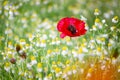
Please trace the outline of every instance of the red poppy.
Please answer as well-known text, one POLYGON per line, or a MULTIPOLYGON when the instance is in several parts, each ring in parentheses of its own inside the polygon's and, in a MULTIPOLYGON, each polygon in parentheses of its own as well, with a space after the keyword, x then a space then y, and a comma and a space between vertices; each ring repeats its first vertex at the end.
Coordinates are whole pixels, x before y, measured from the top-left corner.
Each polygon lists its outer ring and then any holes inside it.
POLYGON ((63 38, 66 36, 75 37, 80 36, 85 34, 87 30, 85 28, 85 22, 76 18, 72 18, 74 17, 70 18, 67 17, 62 19, 58 22, 57 28, 59 32, 60 31, 61 32, 60 37, 63 38))

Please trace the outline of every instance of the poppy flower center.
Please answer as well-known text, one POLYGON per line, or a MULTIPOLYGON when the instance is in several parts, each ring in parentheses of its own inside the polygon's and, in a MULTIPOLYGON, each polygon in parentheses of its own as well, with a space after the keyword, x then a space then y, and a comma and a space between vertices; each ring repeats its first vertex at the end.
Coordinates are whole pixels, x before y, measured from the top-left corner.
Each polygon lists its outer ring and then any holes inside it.
POLYGON ((70 25, 69 24, 68 29, 72 34, 75 34, 76 32, 76 28, 72 25, 70 25))

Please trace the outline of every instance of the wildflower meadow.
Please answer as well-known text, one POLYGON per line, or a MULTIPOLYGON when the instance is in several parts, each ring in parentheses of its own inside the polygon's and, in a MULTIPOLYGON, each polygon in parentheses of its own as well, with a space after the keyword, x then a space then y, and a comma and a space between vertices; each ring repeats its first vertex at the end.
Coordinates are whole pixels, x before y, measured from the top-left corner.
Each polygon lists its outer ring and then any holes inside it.
POLYGON ((0 0, 0 80, 120 80, 120 0, 0 0))

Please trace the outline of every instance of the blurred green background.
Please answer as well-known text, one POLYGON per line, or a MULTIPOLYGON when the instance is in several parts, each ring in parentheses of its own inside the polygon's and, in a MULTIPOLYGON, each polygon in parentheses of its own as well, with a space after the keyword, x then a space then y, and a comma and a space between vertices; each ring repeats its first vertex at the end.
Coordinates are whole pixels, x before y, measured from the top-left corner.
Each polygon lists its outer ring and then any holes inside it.
MULTIPOLYGON (((35 24, 31 22, 34 17, 37 17, 37 22, 42 21, 46 19, 52 20, 52 21, 56 22, 62 18, 65 17, 69 17, 73 16, 79 18, 81 17, 79 16, 83 16, 87 18, 87 22, 90 28, 94 22, 95 17, 94 15, 94 11, 97 7, 100 11, 100 15, 99 17, 105 18, 109 25, 111 25, 112 21, 111 20, 115 14, 116 15, 119 17, 120 17, 120 0, 0 0, 0 37, 1 35, 0 39, 2 39, 2 37, 6 38, 5 31, 6 28, 11 28, 14 34, 18 35, 19 32, 21 36, 19 37, 24 37, 24 32, 29 32, 34 29, 30 26, 37 26, 35 24), (23 26, 24 21, 28 21, 27 22, 25 25, 29 26, 29 27, 22 29, 21 30, 21 26, 23 26), (21 20, 23 20, 23 23, 21 23, 21 20), (20 32, 17 31, 19 30, 20 32)), ((4 45, 4 40, 0 43, 3 45, 4 45)))
MULTIPOLYGON (((71 46, 67 45, 69 47, 68 51, 72 52, 72 49, 74 49, 74 47, 76 52, 76 43, 80 48, 80 52, 81 51, 81 47, 84 42, 87 44, 86 47, 91 44, 89 40, 96 40, 95 43, 95 48, 96 52, 97 50, 102 52, 102 48, 107 50, 110 55, 116 53, 118 57, 118 52, 116 52, 116 49, 114 50, 117 46, 117 49, 119 49, 119 45, 120 39, 118 39, 120 34, 119 35, 120 21, 116 24, 112 22, 112 18, 117 15, 119 20, 120 18, 120 0, 0 0, 0 62, 0 68, 1 66, 0 73, 0 78, 3 77, 3 79, 8 80, 10 75, 4 70, 3 71, 5 62, 9 62, 9 52, 8 54, 9 50, 11 55, 11 53, 17 53, 15 49, 16 44, 20 44, 20 42, 24 42, 29 46, 29 50, 27 52, 28 57, 27 60, 28 60, 23 66, 27 64, 31 58, 31 56, 36 56, 36 60, 37 58, 39 62, 41 62, 39 59, 42 53, 43 59, 47 54, 48 49, 49 51, 49 47, 53 52, 58 48, 61 52, 64 47, 62 46, 66 46, 66 44, 65 44, 68 40, 75 44, 71 46), (70 17, 72 16, 81 19, 81 16, 83 16, 87 19, 86 24, 88 28, 92 29, 95 24, 95 20, 98 18, 102 24, 102 29, 99 29, 92 32, 93 31, 88 30, 86 35, 77 39, 80 41, 72 41, 72 39, 64 40, 59 38, 59 33, 56 29, 57 23, 61 18, 66 17, 70 17), (36 49, 36 46, 42 44, 40 43, 44 43, 47 45, 45 49, 38 47, 36 49), (95 17, 94 12, 96 8, 100 10, 100 15, 96 16, 95 17), (57 40, 59 44, 51 47, 51 42, 55 42, 55 40, 57 44, 57 40), (96 44, 96 41, 100 41, 100 40, 106 44, 96 44), (109 51, 108 47, 108 44, 113 46, 109 51), (107 38, 105 37, 102 38, 101 35, 105 35, 104 34, 109 36, 107 38), (32 35, 33 38, 35 34, 35 39, 31 41, 30 40, 32 35), (106 23, 102 23, 102 19, 106 21, 106 23), (46 40, 42 39, 43 37, 47 37, 46 40), (39 54, 41 54, 37 56, 35 53, 39 54), (115 28, 112 30, 111 32, 111 28, 115 28), (112 41, 112 42, 109 41, 113 40, 112 41), (33 49, 30 48, 33 47, 33 49)), ((95 54, 94 49, 87 49, 90 50, 86 53, 91 53, 95 54)), ((20 55, 16 54, 15 54, 15 58, 19 61, 18 56, 20 55)), ((57 61, 56 55, 55 55, 53 60, 51 61, 57 61)), ((15 78, 18 79, 18 77, 15 72, 15 78)), ((17 70, 15 67, 15 71, 17 72, 22 70, 17 70)), ((44 63, 45 67, 49 63, 44 63)), ((61 60, 64 59, 62 58, 64 57, 60 56, 61 60)), ((25 71, 28 67, 24 67, 25 71)), ((21 69, 22 67, 18 65, 19 68, 21 69)), ((88 59, 92 60, 94 63, 94 59, 88 59)), ((67 57, 66 60, 71 58, 67 57)), ((77 48, 78 50, 78 54, 79 52, 79 48, 77 48)), ((89 63, 91 62, 87 62, 87 64, 89 63)), ((26 45, 24 46, 27 47, 26 45)), ((19 77, 20 78, 22 78, 20 80, 23 78, 19 77)))

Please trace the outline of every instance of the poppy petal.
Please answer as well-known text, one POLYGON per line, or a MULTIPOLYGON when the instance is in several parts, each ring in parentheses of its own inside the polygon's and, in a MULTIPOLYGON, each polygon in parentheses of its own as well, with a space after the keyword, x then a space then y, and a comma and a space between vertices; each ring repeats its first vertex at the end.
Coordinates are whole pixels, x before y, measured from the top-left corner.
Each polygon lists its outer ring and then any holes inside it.
POLYGON ((67 36, 66 34, 62 33, 60 34, 60 38, 63 38, 67 36))
POLYGON ((58 22, 57 26, 57 30, 62 33, 60 36, 62 38, 66 37, 64 36, 75 37, 80 36, 85 34, 87 30, 85 28, 85 22, 76 18, 71 17, 73 18, 65 17, 67 18, 63 18, 58 22))

